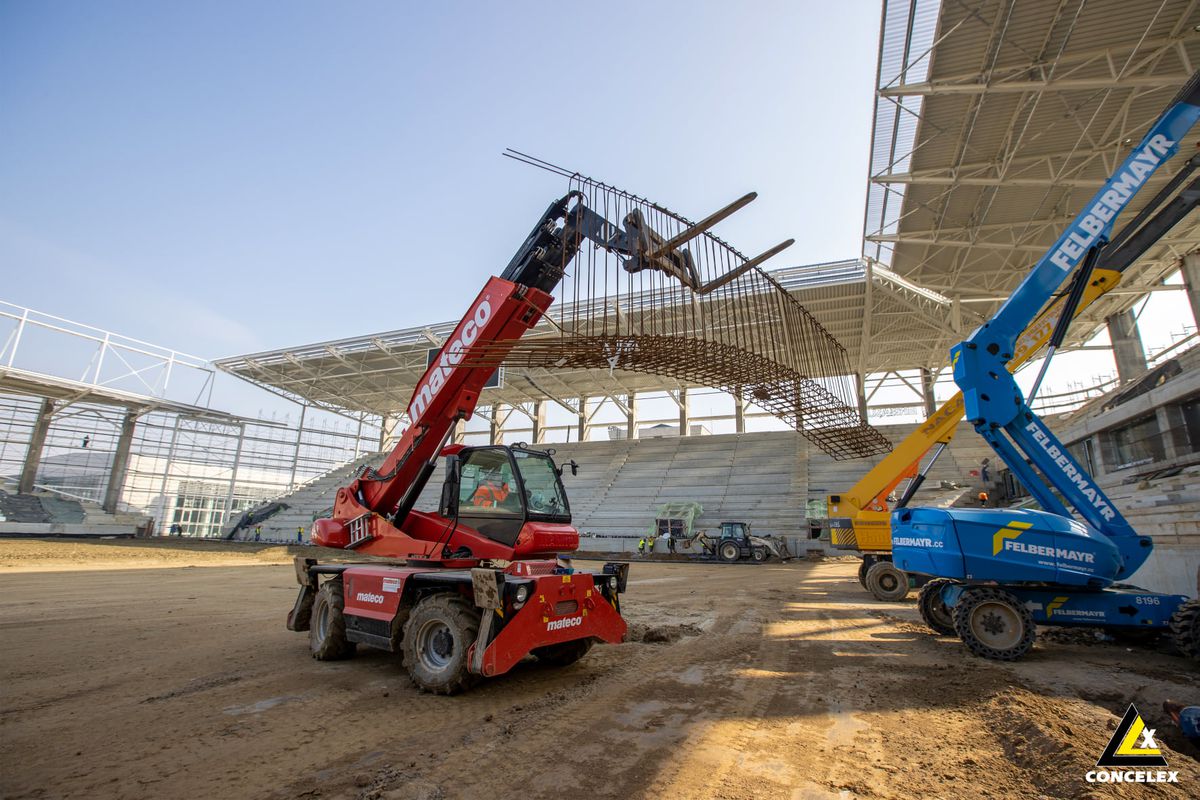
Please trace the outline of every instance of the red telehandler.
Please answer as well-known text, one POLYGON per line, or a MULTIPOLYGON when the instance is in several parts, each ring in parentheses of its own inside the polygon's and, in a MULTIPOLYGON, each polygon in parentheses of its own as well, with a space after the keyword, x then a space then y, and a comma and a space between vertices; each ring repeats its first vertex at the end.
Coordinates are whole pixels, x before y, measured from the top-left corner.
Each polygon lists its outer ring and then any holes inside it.
POLYGON ((471 418, 486 381, 513 344, 540 320, 553 301, 552 294, 585 237, 604 247, 614 247, 611 229, 584 206, 582 195, 574 191, 551 205, 501 276, 490 278, 418 384, 408 405, 409 426, 378 470, 368 469, 337 493, 331 517, 314 522, 311 539, 318 545, 395 559, 397 563, 322 564, 313 559, 296 558, 296 577, 302 588, 287 621, 288 630, 309 632, 312 656, 321 660, 348 658, 360 644, 400 653, 415 686, 432 693, 451 694, 468 688, 480 678, 504 674, 529 653, 550 664, 567 665, 581 658, 596 641, 619 643, 627 637, 618 597, 625 589, 628 564, 609 563, 598 573, 574 570, 560 554, 576 551, 579 541, 561 479, 562 470, 546 452, 502 445, 474 447, 448 443, 456 422, 471 418), (438 510, 430 513, 413 508, 441 456, 445 461, 445 476, 438 510))

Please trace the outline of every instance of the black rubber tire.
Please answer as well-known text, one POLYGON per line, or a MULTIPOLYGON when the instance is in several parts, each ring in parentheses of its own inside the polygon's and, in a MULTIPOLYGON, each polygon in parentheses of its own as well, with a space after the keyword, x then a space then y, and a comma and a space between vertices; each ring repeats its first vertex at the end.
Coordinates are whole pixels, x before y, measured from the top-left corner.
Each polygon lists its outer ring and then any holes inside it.
POLYGON ((590 650, 594 642, 592 638, 586 638, 534 649, 530 652, 542 663, 557 667, 563 667, 573 664, 585 656, 590 650))
POLYGON ((1171 642, 1183 655, 1194 660, 1200 661, 1200 599, 1191 599, 1180 605, 1171 617, 1169 624, 1171 642))
POLYGON ((866 576, 868 570, 871 565, 864 558, 860 563, 857 573, 858 580, 863 589, 867 589, 866 576))
POLYGON ((944 579, 940 579, 927 582, 921 589, 918 598, 918 608, 923 621, 934 631, 940 635, 956 635, 953 613, 945 605, 941 597, 941 589, 954 582, 944 579))
POLYGON ((889 561, 878 561, 868 569, 865 580, 867 590, 878 600, 888 602, 896 602, 904 599, 909 591, 908 576, 889 561))
POLYGON ((451 695, 469 688, 478 682, 480 676, 469 672, 468 651, 476 639, 480 622, 480 611, 460 595, 443 593, 426 596, 416 604, 404 626, 402 647, 405 666, 414 685, 423 691, 435 694, 451 695))
POLYGON ((992 588, 981 587, 969 589, 964 592, 954 610, 955 631, 969 651, 978 656, 992 660, 1013 661, 1025 655, 1033 645, 1036 637, 1036 626, 1029 610, 1014 596, 1008 592, 992 588), (1005 634, 1010 643, 999 647, 997 641, 988 638, 1005 634))
POLYGON ((751 553, 753 561, 757 563, 762 563, 768 560, 769 552, 765 547, 756 547, 752 549, 751 553))
POLYGON ((723 562, 728 563, 733 563, 739 560, 740 556, 740 548, 737 543, 731 540, 727 540, 720 542, 717 546, 717 551, 719 559, 723 562))
POLYGON ((354 656, 356 645, 346 639, 344 611, 343 583, 340 577, 325 582, 318 591, 313 604, 309 631, 310 651, 313 658, 324 661, 345 659, 354 656))

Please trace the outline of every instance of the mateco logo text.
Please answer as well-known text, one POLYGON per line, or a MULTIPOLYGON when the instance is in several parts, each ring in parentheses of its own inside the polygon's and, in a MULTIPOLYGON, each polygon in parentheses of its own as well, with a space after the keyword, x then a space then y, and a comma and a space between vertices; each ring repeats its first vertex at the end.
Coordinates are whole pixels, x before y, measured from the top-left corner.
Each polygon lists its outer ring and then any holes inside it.
POLYGON ((470 347, 477 339, 482 328, 490 320, 493 310, 488 299, 484 298, 469 314, 459 336, 444 347, 425 379, 418 387, 409 406, 408 413, 410 420, 415 420, 423 414, 432 400, 444 386, 451 373, 463 359, 465 348, 470 347))
POLYGON ((1151 138, 1144 149, 1134 154, 1129 166, 1111 179, 1107 188, 1088 211, 1061 240, 1049 260, 1065 274, 1074 268, 1075 264, 1091 246, 1168 154, 1176 143, 1159 134, 1151 138))
POLYGON ((547 624, 547 631, 555 631, 574 627, 581 626, 583 622, 582 616, 572 617, 549 621, 547 624))
POLYGON ((1031 421, 1025 429, 1043 449, 1068 480, 1079 492, 1084 497, 1091 502, 1096 511, 1107 521, 1112 522, 1117 514, 1102 493, 1088 481, 1085 475, 1059 447, 1051 443, 1049 436, 1035 421, 1031 421))
POLYGON ((376 604, 381 604, 385 601, 384 595, 366 592, 360 592, 356 594, 356 600, 360 602, 376 604))

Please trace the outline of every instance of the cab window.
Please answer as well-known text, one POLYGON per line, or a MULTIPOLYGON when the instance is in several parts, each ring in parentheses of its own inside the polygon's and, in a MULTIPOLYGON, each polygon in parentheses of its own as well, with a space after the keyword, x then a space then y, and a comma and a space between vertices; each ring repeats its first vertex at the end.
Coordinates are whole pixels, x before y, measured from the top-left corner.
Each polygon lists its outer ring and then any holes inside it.
POLYGON ((506 451, 499 449, 472 450, 462 467, 459 500, 459 510, 474 513, 521 513, 521 506, 517 483, 514 477, 511 463, 506 451))

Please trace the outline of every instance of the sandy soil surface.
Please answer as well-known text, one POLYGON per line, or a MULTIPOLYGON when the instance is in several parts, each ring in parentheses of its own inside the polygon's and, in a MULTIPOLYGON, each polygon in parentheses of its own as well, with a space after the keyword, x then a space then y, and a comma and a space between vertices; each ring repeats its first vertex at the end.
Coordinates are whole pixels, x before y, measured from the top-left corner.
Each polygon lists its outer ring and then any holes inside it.
POLYGON ((497 798, 860 798, 1195 797, 1200 795, 1200 756, 1170 727, 1160 709, 1162 698, 1200 700, 1200 673, 1179 657, 1072 637, 1041 642, 1023 662, 1005 666, 972 658, 955 639, 932 636, 920 623, 913 603, 879 604, 860 590, 850 561, 757 566, 635 564, 624 609, 639 636, 661 640, 595 648, 581 663, 556 671, 531 662, 460 697, 432 697, 414 691, 390 654, 363 650, 355 660, 323 664, 309 658, 306 639, 282 626, 296 591, 290 566, 258 561, 288 558, 283 548, 164 549, 100 544, 0 542, 0 796, 11 798, 497 798), (1128 703, 1134 701, 1157 733, 1179 785, 1099 787, 1084 781, 1128 703), (71 571, 52 571, 57 551, 71 571))

